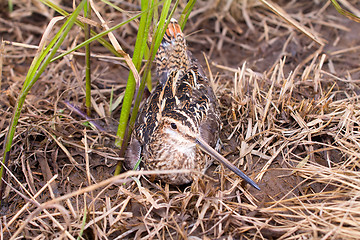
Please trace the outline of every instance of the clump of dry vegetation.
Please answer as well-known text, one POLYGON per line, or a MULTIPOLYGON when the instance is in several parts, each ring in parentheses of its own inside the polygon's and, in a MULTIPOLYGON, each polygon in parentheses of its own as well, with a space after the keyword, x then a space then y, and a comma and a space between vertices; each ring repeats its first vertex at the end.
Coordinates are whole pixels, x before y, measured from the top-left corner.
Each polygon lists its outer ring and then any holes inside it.
MULTIPOLYGON (((128 71, 119 59, 114 58, 99 45, 94 43, 92 49, 92 62, 94 119, 106 129, 106 133, 90 128, 83 119, 74 113, 68 103, 84 110, 83 57, 76 54, 53 63, 45 72, 28 96, 20 119, 11 153, 2 208, 1 235, 4 239, 30 238, 35 239, 75 239, 81 236, 86 239, 265 239, 269 238, 292 239, 360 239, 360 180, 359 173, 360 133, 359 129, 360 107, 359 87, 360 67, 358 59, 360 24, 353 22, 338 14, 329 2, 311 0, 303 1, 277 1, 276 9, 280 11, 283 19, 266 8, 263 1, 198 1, 188 20, 185 30, 191 50, 207 70, 209 78, 213 81, 220 104, 223 123, 221 138, 223 143, 222 154, 238 166, 259 183, 260 192, 242 184, 242 180, 227 169, 214 165, 189 186, 176 187, 148 181, 144 176, 149 172, 128 172, 112 177, 117 161, 121 160, 118 149, 114 147, 114 138, 120 106, 109 114, 111 91, 117 97, 123 94, 128 71)), ((46 25, 55 13, 40 4, 24 0, 16 3, 12 13, 0 9, 0 30, 3 40, 0 50, 0 116, 0 142, 3 144, 17 96, 46 25)), ((137 30, 134 21, 114 33, 126 52, 132 52, 137 30)), ((102 3, 96 3, 106 21, 116 23, 129 17, 102 3)), ((356 0, 337 1, 356 14, 360 5, 356 0)), ((76 27, 69 34, 63 49, 79 41, 76 27)), ((137 11, 137 0, 119 3, 122 8, 137 11)), ((59 3, 70 11, 72 6, 65 1, 59 3)))

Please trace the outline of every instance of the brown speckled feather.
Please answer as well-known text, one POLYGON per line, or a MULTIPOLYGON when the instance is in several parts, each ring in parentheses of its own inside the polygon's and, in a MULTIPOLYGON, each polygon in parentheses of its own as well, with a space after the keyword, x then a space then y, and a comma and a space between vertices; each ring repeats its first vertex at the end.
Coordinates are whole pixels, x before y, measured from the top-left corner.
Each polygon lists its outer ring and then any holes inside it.
MULTIPOLYGON (((193 58, 187 48, 183 34, 176 20, 172 19, 169 24, 163 40, 157 53, 156 62, 159 81, 156 87, 141 109, 135 125, 130 144, 125 155, 125 165, 127 169, 133 169, 141 157, 143 167, 148 170, 160 170, 191 169, 204 172, 209 163, 210 155, 215 158, 260 191, 258 185, 226 159, 214 150, 220 128, 220 122, 217 101, 212 88, 201 68, 193 58)), ((158 175, 159 179, 170 184, 177 185, 187 184, 193 180, 195 175, 190 173, 180 173, 176 174, 158 175)))
MULTIPOLYGON (((177 130, 182 129, 202 136, 209 145, 213 147, 216 143, 220 126, 219 115, 216 98, 212 89, 200 66, 192 58, 187 48, 184 37, 177 22, 172 20, 167 30, 156 57, 157 70, 159 82, 140 111, 125 158, 125 166, 131 170, 141 156, 145 168, 150 170, 159 169, 194 169, 202 172, 208 164, 208 157, 197 147, 193 140, 185 135, 180 137, 170 131, 175 125, 177 130), (174 140, 170 135, 174 135, 174 140)), ((158 177, 168 183, 177 185, 189 183, 193 180, 193 174, 176 174, 172 175, 162 175, 158 177)))

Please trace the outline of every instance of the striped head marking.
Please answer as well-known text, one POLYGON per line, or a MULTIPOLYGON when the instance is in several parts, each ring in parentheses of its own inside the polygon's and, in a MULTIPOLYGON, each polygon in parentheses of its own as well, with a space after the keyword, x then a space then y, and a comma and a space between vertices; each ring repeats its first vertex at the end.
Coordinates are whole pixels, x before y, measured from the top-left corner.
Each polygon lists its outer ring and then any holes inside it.
POLYGON ((172 18, 169 23, 165 33, 164 39, 165 39, 170 42, 176 39, 180 36, 182 38, 183 38, 183 34, 181 29, 176 19, 172 18))

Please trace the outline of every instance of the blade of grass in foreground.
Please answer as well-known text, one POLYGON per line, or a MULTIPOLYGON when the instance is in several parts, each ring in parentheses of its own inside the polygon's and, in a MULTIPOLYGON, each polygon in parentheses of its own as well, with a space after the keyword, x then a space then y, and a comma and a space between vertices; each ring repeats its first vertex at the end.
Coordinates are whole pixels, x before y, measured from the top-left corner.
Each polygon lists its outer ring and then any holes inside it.
MULTIPOLYGON (((165 23, 170 8, 170 4, 165 4, 163 8, 162 14, 161 14, 158 26, 155 31, 155 32, 152 38, 156 40, 151 43, 150 51, 151 53, 146 62, 145 70, 143 75, 142 80, 140 87, 138 91, 140 93, 135 96, 135 102, 129 123, 129 128, 132 129, 135 123, 143 93, 145 86, 146 80, 151 73, 151 66, 152 62, 154 59, 157 51, 159 47, 164 35, 167 28, 168 22, 166 25, 165 23)), ((179 2, 178 0, 175 3, 173 8, 169 15, 168 19, 171 19, 176 9, 179 2)), ((128 134, 128 136, 126 139, 127 142, 129 140, 129 136, 130 134, 128 134)))
POLYGON ((339 13, 352 20, 356 22, 359 22, 360 24, 360 18, 352 13, 345 10, 340 6, 336 0, 331 0, 331 2, 335 8, 339 13))
MULTIPOLYGON (((4 148, 4 153, 2 161, 5 165, 8 161, 11 147, 16 128, 21 112, 25 99, 29 91, 39 78, 46 68, 58 49, 61 45, 70 30, 74 24, 78 15, 83 8, 86 0, 82 0, 82 1, 75 10, 69 17, 49 44, 45 49, 41 50, 38 54, 34 59, 31 65, 25 80, 21 91, 19 95, 17 100, 16 107, 14 110, 10 126, 6 136, 4 148)), ((0 182, 0 202, 2 198, 2 194, 3 184, 4 183, 0 182)), ((4 168, 5 167, 1 166, 0 171, 0 178, 1 180, 4 173, 4 168)))
POLYGON ((186 24, 188 18, 196 2, 196 0, 190 0, 187 4, 182 13, 181 14, 179 21, 178 21, 180 26, 183 31, 186 24))
MULTIPOLYGON (((86 66, 85 70, 86 94, 86 107, 87 115, 90 116, 91 114, 91 77, 90 58, 90 43, 85 46, 85 60, 86 66)), ((89 1, 85 4, 84 13, 84 17, 90 19, 91 17, 91 10, 90 3, 89 1)), ((84 26, 85 40, 87 40, 90 38, 90 34, 91 26, 87 23, 85 23, 84 26)))
MULTIPOLYGON (((154 28, 154 33, 152 37, 153 40, 151 45, 150 50, 147 55, 147 59, 144 72, 141 83, 138 89, 136 90, 137 94, 135 94, 135 102, 131 116, 128 124, 129 115, 124 116, 124 118, 119 120, 119 126, 117 135, 118 137, 118 145, 116 146, 121 146, 120 156, 124 156, 125 150, 131 134, 138 112, 144 88, 145 88, 146 79, 150 77, 151 71, 151 64, 159 47, 164 35, 167 28, 167 24, 165 24, 166 19, 170 19, 173 15, 177 7, 179 1, 177 0, 174 5, 170 13, 169 12, 171 4, 171 1, 165 1, 160 18, 161 19, 157 20, 157 12, 155 9, 153 18, 155 27, 154 28), (126 128, 128 125, 128 131, 126 128)), ((187 5, 183 13, 185 12, 183 22, 187 22, 186 21, 188 17, 193 5, 195 1, 190 1, 187 5)), ((123 107, 126 104, 130 115, 131 104, 133 100, 134 94, 133 94, 131 99, 126 102, 124 98, 123 107)), ((115 175, 119 174, 121 170, 121 162, 119 162, 115 171, 115 175)))
MULTIPOLYGON (((143 0, 141 3, 141 8, 142 12, 146 12, 146 14, 142 15, 140 19, 139 28, 136 41, 133 55, 132 60, 135 66, 138 71, 140 70, 141 64, 145 50, 147 46, 147 37, 150 29, 150 25, 153 12, 153 1, 147 1, 143 0), (147 10, 151 9, 151 11, 147 10)), ((124 144, 124 138, 126 138, 126 133, 128 122, 129 117, 133 99, 136 91, 138 91, 140 86, 136 86, 135 78, 130 71, 124 95, 117 133, 117 138, 115 141, 116 146, 122 149, 121 154, 119 155, 123 155, 124 149, 123 142, 124 144)), ((121 170, 121 162, 119 162, 117 166, 115 171, 115 175, 119 174, 121 170)))
MULTIPOLYGON (((119 121, 119 124, 117 132, 117 138, 115 142, 116 146, 120 148, 123 142, 126 130, 128 120, 132 103, 133 97, 135 93, 136 83, 133 75, 130 71, 125 91, 121 113, 119 121)), ((149 32, 150 25, 148 22, 149 15, 152 15, 147 11, 147 13, 141 16, 139 26, 136 43, 135 44, 134 53, 132 59, 135 66, 137 70, 140 70, 142 60, 146 45, 146 41, 148 30, 149 32)), ((151 1, 147 1, 143 0, 141 3, 141 10, 144 11, 148 10, 151 6, 151 1)))
MULTIPOLYGON (((49 0, 38 0, 41 2, 45 5, 51 8, 56 11, 60 14, 66 17, 69 16, 69 13, 64 10, 51 1, 49 0)), ((114 48, 109 42, 104 39, 100 37, 101 38, 97 38, 98 42, 100 43, 116 56, 121 57, 122 57, 114 48)), ((84 29, 84 25, 81 21, 77 20, 74 22, 83 29, 84 29)), ((90 32, 92 37, 96 35, 96 32, 92 30, 90 32)), ((103 35, 101 36, 103 36, 107 34, 107 33, 103 35)))
MULTIPOLYGON (((134 97, 142 96, 143 87, 136 86, 135 82, 131 73, 130 73, 127 84, 126 88, 118 127, 116 145, 121 148, 120 156, 123 156, 127 145, 127 141, 129 137, 131 131, 132 126, 129 127, 127 132, 128 123, 132 104, 134 97)), ((140 69, 142 60, 147 46, 147 39, 153 16, 153 10, 147 14, 142 16, 140 20, 139 29, 135 46, 133 58, 133 61, 138 70, 140 69)), ((169 8, 170 8, 171 0, 165 0, 162 10, 163 12, 159 22, 159 26, 163 26, 167 17, 169 8)), ((141 1, 141 7, 143 11, 147 10, 148 8, 152 8, 153 1, 141 1)), ((115 175, 119 174, 121 170, 121 162, 119 162, 115 171, 115 175)), ((133 109, 132 115, 137 114, 138 106, 137 103, 133 109)), ((155 43, 157 40, 155 38, 155 43)), ((158 36, 154 36, 158 38, 158 36)))

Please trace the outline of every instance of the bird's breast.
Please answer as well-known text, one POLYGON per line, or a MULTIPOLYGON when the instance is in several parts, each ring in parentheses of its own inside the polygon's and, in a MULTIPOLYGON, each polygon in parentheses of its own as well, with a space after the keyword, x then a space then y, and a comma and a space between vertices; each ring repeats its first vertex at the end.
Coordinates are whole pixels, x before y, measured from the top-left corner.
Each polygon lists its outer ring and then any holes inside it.
MULTIPOLYGON (((146 145, 146 149, 144 153, 144 165, 145 169, 150 170, 192 170, 200 172, 204 170, 206 163, 204 154, 197 148, 195 144, 191 145, 186 145, 174 144, 174 142, 160 142, 146 145)), ((155 177, 167 183, 175 185, 180 185, 187 184, 193 181, 195 175, 192 173, 178 173, 174 174, 158 175, 155 177)))
POLYGON ((149 170, 156 169, 168 170, 169 169, 190 169, 201 170, 201 164, 199 164, 199 158, 202 154, 197 147, 195 143, 187 144, 182 144, 178 142, 170 141, 158 141, 158 142, 147 145, 145 160, 145 165, 149 170))

